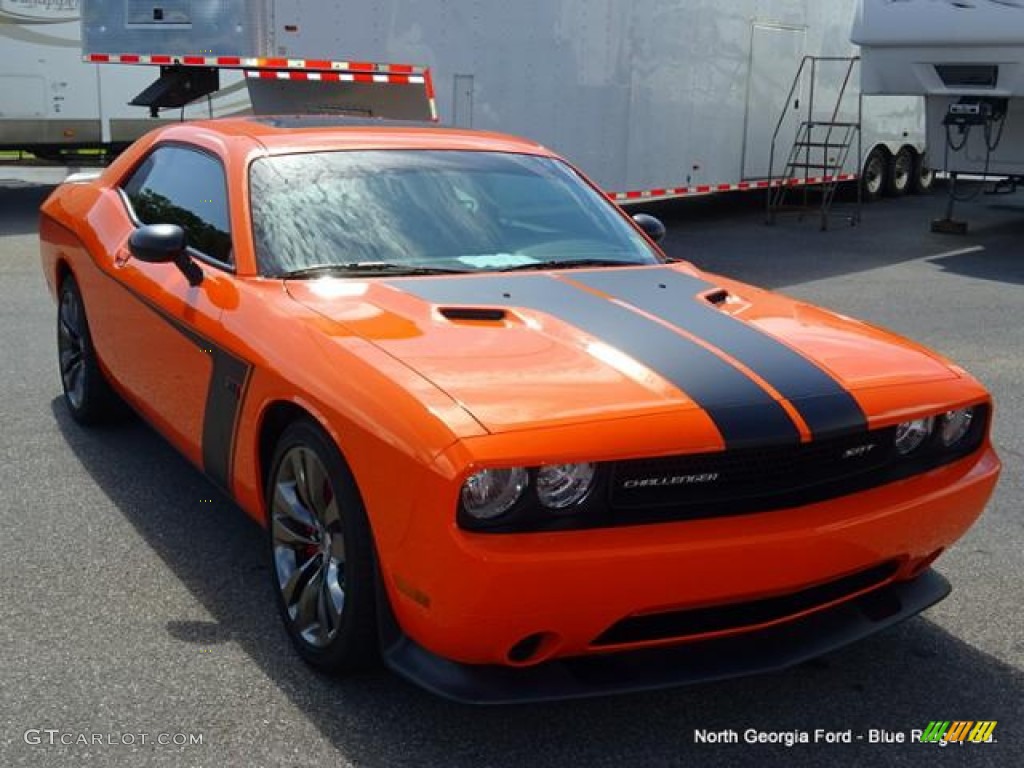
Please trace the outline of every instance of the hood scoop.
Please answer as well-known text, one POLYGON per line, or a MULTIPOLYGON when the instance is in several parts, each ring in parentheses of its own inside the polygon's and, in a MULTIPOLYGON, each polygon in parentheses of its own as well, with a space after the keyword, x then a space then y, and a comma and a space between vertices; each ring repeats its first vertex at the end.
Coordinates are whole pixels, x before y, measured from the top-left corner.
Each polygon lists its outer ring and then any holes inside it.
POLYGON ((703 299, 713 306, 721 306, 725 304, 731 296, 728 291, 724 289, 720 289, 711 292, 705 295, 703 299))
POLYGON ((448 320, 454 322, 482 322, 501 323, 505 321, 508 315, 506 310, 499 308, 459 307, 446 306, 438 309, 439 313, 448 320))

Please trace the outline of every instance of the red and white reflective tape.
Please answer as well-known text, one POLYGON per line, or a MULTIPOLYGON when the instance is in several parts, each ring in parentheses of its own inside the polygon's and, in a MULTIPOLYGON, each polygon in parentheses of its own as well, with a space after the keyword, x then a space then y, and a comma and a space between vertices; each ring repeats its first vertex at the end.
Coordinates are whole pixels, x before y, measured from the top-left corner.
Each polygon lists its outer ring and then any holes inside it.
POLYGON ((425 67, 400 64, 385 64, 361 62, 303 59, 221 56, 146 54, 94 54, 83 55, 83 60, 89 63, 116 63, 125 64, 202 66, 227 68, 258 69, 303 70, 326 72, 333 71, 420 76, 424 73, 425 67))
POLYGON ((424 85, 430 109, 431 119, 436 122, 438 115, 433 84, 429 68, 403 64, 301 59, 225 56, 149 54, 104 54, 95 53, 82 56, 87 63, 109 63, 170 66, 175 65, 243 69, 249 79, 325 82, 344 82, 398 85, 424 85))
POLYGON ((309 71, 279 70, 247 70, 245 74, 249 79, 327 82, 347 82, 383 84, 420 85, 426 84, 424 75, 363 73, 357 72, 331 72, 309 71))
POLYGON ((440 119, 437 107, 435 90, 432 77, 431 71, 429 68, 424 71, 425 79, 425 89, 431 113, 431 121, 438 123, 440 119))
POLYGON ((837 181, 850 181, 858 178, 857 174, 841 174, 836 176, 806 177, 795 177, 787 179, 780 179, 745 182, 701 185, 608 193, 608 197, 618 202, 648 201, 688 196, 706 195, 721 192, 744 191, 784 186, 820 185, 837 181))

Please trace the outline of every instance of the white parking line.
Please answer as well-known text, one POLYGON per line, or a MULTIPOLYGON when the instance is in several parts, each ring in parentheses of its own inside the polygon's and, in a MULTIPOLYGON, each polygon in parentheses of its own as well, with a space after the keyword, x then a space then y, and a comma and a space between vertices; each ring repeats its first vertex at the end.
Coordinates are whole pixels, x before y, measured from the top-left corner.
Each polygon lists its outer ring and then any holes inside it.
POLYGON ((941 253, 924 257, 925 260, 931 260, 959 256, 986 250, 984 246, 978 245, 977 246, 973 246, 941 253))

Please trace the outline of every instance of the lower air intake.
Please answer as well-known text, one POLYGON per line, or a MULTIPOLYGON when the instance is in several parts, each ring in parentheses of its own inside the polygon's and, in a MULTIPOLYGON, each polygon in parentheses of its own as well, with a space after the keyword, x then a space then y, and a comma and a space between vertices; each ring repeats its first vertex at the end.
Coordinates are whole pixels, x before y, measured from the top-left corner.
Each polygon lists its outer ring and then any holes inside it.
POLYGON ((899 562, 888 561, 874 567, 796 592, 765 599, 719 606, 630 617, 619 621, 595 639, 593 647, 628 644, 689 637, 718 632, 750 628, 785 619, 828 605, 881 586, 890 580, 899 568, 899 562))

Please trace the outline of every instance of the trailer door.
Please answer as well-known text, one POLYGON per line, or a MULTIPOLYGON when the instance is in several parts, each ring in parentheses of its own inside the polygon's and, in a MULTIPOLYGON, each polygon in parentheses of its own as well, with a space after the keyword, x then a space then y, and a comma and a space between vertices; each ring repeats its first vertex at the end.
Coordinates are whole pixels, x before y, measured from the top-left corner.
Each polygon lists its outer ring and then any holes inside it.
POLYGON ((783 109, 786 115, 776 143, 773 172, 777 175, 782 171, 797 130, 805 95, 803 81, 798 85, 789 104, 784 103, 805 52, 806 38, 806 27, 754 22, 751 31, 750 61, 745 118, 742 176, 746 180, 768 178, 772 137, 783 109))

